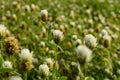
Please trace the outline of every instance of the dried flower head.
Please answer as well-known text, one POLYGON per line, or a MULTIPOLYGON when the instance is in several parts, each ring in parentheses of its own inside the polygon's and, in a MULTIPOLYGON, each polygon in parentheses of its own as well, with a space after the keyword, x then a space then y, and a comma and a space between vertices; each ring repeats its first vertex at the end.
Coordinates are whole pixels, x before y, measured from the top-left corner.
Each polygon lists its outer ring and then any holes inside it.
POLYGON ((48 21, 48 12, 45 8, 43 11, 42 9, 40 13, 41 17, 41 20, 44 21, 48 21))
POLYGON ((19 76, 11 76, 10 75, 9 80, 24 80, 19 76))
POLYGON ((103 44, 105 48, 106 46, 106 48, 110 46, 111 42, 111 36, 107 35, 103 36, 103 44))
POLYGON ((12 63, 9 61, 4 61, 2 65, 3 68, 12 68, 12 63))
POLYGON ((50 72, 49 71, 49 67, 45 64, 41 64, 39 67, 39 72, 42 78, 43 77, 47 77, 48 76, 50 72))
POLYGON ((3 38, 8 36, 11 35, 9 29, 8 31, 7 27, 3 26, 5 25, 0 24, 0 38, 2 38, 3 36, 3 38))
POLYGON ((21 68, 26 71, 28 71, 32 69, 33 67, 33 62, 32 64, 33 58, 33 52, 31 52, 27 49, 22 49, 20 54, 19 54, 22 66, 21 64, 21 68))
POLYGON ((81 46, 78 46, 75 50, 77 57, 80 63, 85 64, 83 63, 89 62, 92 58, 92 51, 90 49, 83 45, 79 45, 81 46))
POLYGON ((90 48, 92 48, 96 47, 97 43, 96 42, 97 40, 93 35, 89 34, 85 36, 84 41, 86 46, 90 48))
POLYGON ((16 39, 13 37, 9 37, 5 38, 4 44, 6 51, 9 55, 16 54, 20 53, 19 52, 19 47, 17 39, 16 39))

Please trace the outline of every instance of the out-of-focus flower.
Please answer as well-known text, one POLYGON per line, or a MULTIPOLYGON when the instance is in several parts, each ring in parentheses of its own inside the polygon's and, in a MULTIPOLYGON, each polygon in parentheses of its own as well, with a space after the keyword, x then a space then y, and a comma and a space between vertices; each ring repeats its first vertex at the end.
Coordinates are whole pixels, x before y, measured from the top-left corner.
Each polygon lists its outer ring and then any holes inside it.
POLYGON ((45 64, 47 64, 50 69, 52 69, 54 62, 51 58, 46 58, 45 60, 45 64))
POLYGON ((91 61, 92 57, 92 51, 84 45, 79 45, 81 46, 78 46, 75 50, 77 57, 79 61, 79 62, 85 64, 83 63, 87 62, 91 61))
POLYGON ((39 73, 41 76, 42 77, 47 77, 49 74, 50 73, 49 68, 46 64, 41 64, 39 67, 39 73))
POLYGON ((42 22, 43 21, 48 21, 48 12, 45 8, 44 10, 41 10, 40 14, 42 22))
POLYGON ((103 36, 103 44, 105 48, 106 46, 106 48, 110 46, 111 42, 111 36, 107 35, 103 36))
POLYGON ((2 38, 3 36, 3 38, 8 36, 11 35, 9 29, 8 31, 7 27, 3 26, 5 25, 0 24, 0 38, 2 38))
POLYGON ((19 52, 19 47, 17 39, 16 39, 13 37, 9 37, 5 38, 4 44, 6 51, 9 55, 16 54, 20 53, 19 52))
POLYGON ((29 49, 22 49, 20 54, 19 54, 21 62, 21 68, 26 71, 28 71, 32 69, 33 67, 33 63, 32 65, 33 59, 33 52, 30 52, 29 49))
POLYGON ((90 48, 92 48, 96 47, 97 43, 96 42, 97 40, 93 35, 89 34, 85 36, 84 41, 86 46, 90 48))
POLYGON ((9 80, 24 80, 19 76, 11 76, 10 75, 9 80))
POLYGON ((52 31, 54 40, 55 43, 58 43, 63 40, 64 36, 62 31, 58 30, 54 30, 52 31))
POLYGON ((12 68, 12 63, 9 61, 4 61, 2 65, 3 68, 12 68))

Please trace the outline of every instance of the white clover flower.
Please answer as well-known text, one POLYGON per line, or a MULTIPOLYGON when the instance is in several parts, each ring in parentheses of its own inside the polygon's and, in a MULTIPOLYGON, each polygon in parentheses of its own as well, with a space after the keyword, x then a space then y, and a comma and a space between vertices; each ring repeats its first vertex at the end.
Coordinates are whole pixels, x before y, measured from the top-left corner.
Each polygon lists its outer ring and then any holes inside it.
POLYGON ((108 35, 108 34, 107 30, 103 29, 101 32, 101 36, 108 35))
POLYGON ((19 76, 11 76, 10 75, 9 80, 24 80, 19 76))
POLYGON ((42 9, 40 13, 41 17, 41 18, 43 21, 47 21, 48 19, 48 12, 45 8, 43 11, 42 9))
POLYGON ((52 69, 54 62, 51 58, 46 58, 45 60, 45 64, 47 64, 48 65, 50 69, 52 69))
POLYGON ((8 31, 7 27, 3 26, 5 25, 0 24, 0 37, 5 37, 10 34, 9 29, 8 31))
POLYGON ((76 47, 77 46, 82 44, 82 41, 79 39, 78 38, 75 42, 76 47))
POLYGON ((118 69, 117 71, 117 75, 118 73, 120 76, 120 69, 118 69))
POLYGON ((33 52, 30 52, 29 49, 22 49, 20 54, 19 55, 22 61, 23 60, 27 60, 25 59, 33 60, 33 52))
POLYGON ((77 39, 77 35, 72 35, 72 40, 76 40, 77 39))
POLYGON ((43 41, 41 41, 40 44, 41 47, 45 47, 45 42, 43 41))
POLYGON ((50 72, 49 71, 49 67, 45 64, 43 64, 39 66, 39 72, 42 77, 44 77, 48 76, 50 72))
POLYGON ((23 9, 29 12, 31 11, 31 9, 29 5, 25 5, 24 7, 23 5, 23 9))
POLYGON ((92 48, 96 47, 97 43, 96 42, 97 40, 93 35, 89 34, 85 36, 84 41, 86 46, 90 48, 92 48))
POLYGON ((59 30, 53 30, 52 33, 53 33, 54 41, 57 42, 62 41, 64 37, 63 32, 59 30))
POLYGON ((81 46, 78 46, 75 50, 77 57, 81 63, 88 62, 92 59, 92 51, 84 45, 79 45, 81 46))
POLYGON ((45 9, 43 10, 41 10, 40 14, 43 15, 48 15, 48 11, 45 9))
POLYGON ((12 68, 12 63, 9 61, 4 61, 2 65, 3 68, 12 68))
POLYGON ((106 48, 107 47, 111 44, 111 36, 107 35, 104 35, 103 38, 103 44, 106 48))

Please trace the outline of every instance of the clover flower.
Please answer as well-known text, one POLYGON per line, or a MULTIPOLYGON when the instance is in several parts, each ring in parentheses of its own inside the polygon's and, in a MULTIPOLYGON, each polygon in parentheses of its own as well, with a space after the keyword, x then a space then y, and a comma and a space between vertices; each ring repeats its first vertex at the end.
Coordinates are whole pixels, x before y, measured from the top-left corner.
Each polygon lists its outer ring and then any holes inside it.
POLYGON ((55 43, 58 43, 63 40, 64 36, 62 31, 58 30, 54 30, 52 31, 53 35, 53 36, 55 43))
POLYGON ((4 46, 5 48, 7 53, 10 55, 14 54, 18 54, 19 52, 19 47, 17 39, 16 39, 13 37, 7 37, 6 39, 5 37, 4 46))
POLYGON ((79 45, 75 50, 77 57, 80 63, 84 63, 83 64, 87 62, 91 61, 92 57, 92 51, 84 45, 79 45))
POLYGON ((96 42, 97 40, 93 35, 89 34, 85 36, 84 41, 86 46, 90 48, 92 48, 96 47, 97 43, 96 42))
POLYGON ((50 72, 49 71, 49 67, 45 64, 41 64, 39 67, 39 72, 42 78, 43 77, 47 77, 48 76, 50 72))
POLYGON ((10 75, 9 80, 24 80, 19 76, 11 76, 10 75))
POLYGON ((12 63, 9 61, 4 61, 2 65, 3 68, 12 68, 12 63))
POLYGON ((19 54, 21 62, 21 68, 26 71, 28 71, 32 69, 33 67, 33 61, 32 63, 33 59, 33 52, 30 52, 29 49, 22 49, 20 54, 19 54))
POLYGON ((48 12, 45 8, 43 11, 42 9, 40 13, 41 17, 41 20, 44 21, 48 21, 48 12))
POLYGON ((3 26, 5 25, 0 24, 0 38, 4 37, 2 38, 9 36, 10 35, 10 31, 6 28, 8 27, 3 26))

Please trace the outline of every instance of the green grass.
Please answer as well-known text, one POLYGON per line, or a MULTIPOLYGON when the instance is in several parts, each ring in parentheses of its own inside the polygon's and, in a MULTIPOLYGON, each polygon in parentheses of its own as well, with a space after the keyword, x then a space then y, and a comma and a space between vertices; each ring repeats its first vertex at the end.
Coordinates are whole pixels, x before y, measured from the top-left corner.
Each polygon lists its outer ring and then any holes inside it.
MULTIPOLYGON (((97 48, 92 49, 93 53, 93 58, 91 62, 86 65, 88 68, 83 69, 83 74, 85 74, 83 79, 88 76, 93 78, 96 80, 105 80, 103 79, 107 78, 110 80, 120 80, 120 73, 117 73, 118 70, 120 70, 120 64, 118 63, 120 59, 120 51, 117 50, 120 49, 120 30, 118 31, 117 32, 116 28, 120 29, 120 21, 119 23, 120 15, 120 10, 119 12, 120 7, 119 3, 120 3, 118 0, 114 0, 111 4, 109 0, 105 0, 104 2, 100 2, 100 0, 48 0, 3 0, 1 1, 0 2, 0 9, 2 6, 5 8, 0 10, 0 24, 4 24, 10 31, 15 37, 18 41, 20 47, 27 48, 31 51, 33 51, 34 58, 38 59, 38 63, 34 64, 34 68, 28 72, 27 73, 27 80, 44 80, 38 73, 38 69, 39 65, 44 63, 46 58, 51 58, 56 62, 58 62, 59 68, 60 69, 56 69, 56 65, 55 63, 52 70, 50 70, 50 75, 45 79, 48 80, 75 80, 77 76, 81 77, 80 76, 77 63, 78 61, 75 52, 76 45, 73 43, 76 41, 71 39, 72 35, 76 34, 79 40, 80 38, 82 42, 86 34, 90 34, 94 35, 97 39, 97 44, 98 42, 97 48), (115 34, 119 37, 116 39, 112 39, 111 44, 108 48, 100 47, 104 45, 100 43, 99 35, 102 29, 104 29, 107 25, 113 33, 111 34, 115 34), (51 42, 53 39, 51 29, 60 29, 61 24, 67 27, 65 30, 64 36, 64 40, 58 44, 52 43, 51 42), (49 18, 53 18, 47 22, 42 22, 41 18, 40 17, 40 11, 44 9, 47 9, 49 14, 49 18), (24 5, 28 5, 31 6, 31 4, 36 4, 34 5, 38 6, 38 10, 28 12, 23 9, 24 5), (99 20, 95 20, 95 16, 97 19, 99 15, 102 15, 105 20, 104 23, 100 22, 99 20), (14 1, 18 2, 17 6, 20 5, 20 11, 10 3, 14 2, 14 1), (89 20, 87 19, 92 19, 94 23, 91 27, 88 22, 84 19, 89 20), (62 15, 64 15, 65 19, 57 22, 57 18, 62 15), (45 28, 46 30, 47 37, 43 37, 42 28, 45 28), (87 16, 86 12, 87 8, 92 10, 89 16, 88 14, 87 16), (40 44, 41 40, 45 42, 45 47, 41 47, 40 44), (17 21, 13 20, 12 15, 16 13, 17 21), (96 31, 97 27, 100 23, 102 26, 98 32, 96 31), (72 19, 70 16, 70 12, 74 10, 74 15, 72 19), (77 28, 78 24, 82 26, 82 29, 78 30, 77 28), (25 22, 26 26, 21 26, 21 22, 25 22), (71 26, 71 22, 75 22, 75 26, 71 26), (104 70, 109 69, 110 69, 110 73, 108 73, 104 70), (89 29, 93 29, 94 31, 95 32, 90 32, 89 29), (114 13, 116 15, 115 19, 114 16, 110 13, 114 13), (2 16, 6 18, 6 20, 2 20, 2 16), (85 35, 82 34, 86 31, 87 31, 85 35), (23 17, 22 15, 24 12, 25 16, 23 17), (47 52, 46 48, 50 48, 47 52), (55 51, 53 53, 49 52, 51 51, 55 51), (8 14, 10 11, 10 17, 8 14), (58 27, 54 26, 58 24, 58 27), (73 66, 72 63, 76 63, 73 66), (112 27, 115 25, 117 27, 112 27)), ((12 60, 8 58, 11 57, 6 54, 7 53, 4 48, 4 39, 0 38, 0 53, 2 57, 1 59, 0 57, 0 80, 4 80, 2 75, 7 75, 4 73, 9 72, 15 72, 21 75, 22 79, 24 76, 20 71, 15 63, 18 62, 19 55, 12 55, 12 60), (2 64, 4 60, 9 60, 13 63, 16 65, 13 65, 13 70, 2 69, 2 64)), ((93 80, 91 79, 86 79, 89 80, 93 80)))

